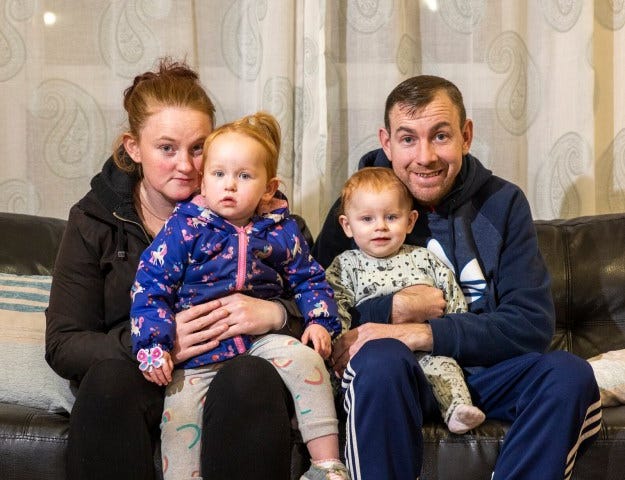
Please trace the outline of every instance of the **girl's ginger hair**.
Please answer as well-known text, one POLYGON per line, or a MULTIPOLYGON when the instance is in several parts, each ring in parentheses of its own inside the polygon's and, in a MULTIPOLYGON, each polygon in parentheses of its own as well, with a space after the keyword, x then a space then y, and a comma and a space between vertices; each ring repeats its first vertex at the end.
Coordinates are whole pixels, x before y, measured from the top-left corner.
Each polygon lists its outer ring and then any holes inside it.
POLYGON ((207 153, 212 142, 219 136, 228 133, 237 133, 251 138, 255 140, 262 146, 266 153, 265 162, 265 167, 268 179, 276 178, 277 174, 281 140, 281 132, 279 124, 272 114, 261 111, 254 114, 246 116, 240 119, 223 125, 214 130, 207 138, 204 143, 203 150, 203 160, 202 169, 204 168, 207 153))
POLYGON ((380 192, 388 190, 395 190, 399 194, 402 205, 405 205, 408 209, 412 209, 414 199, 405 184, 399 179, 391 168, 381 167, 366 167, 356 172, 347 180, 342 189, 339 214, 344 215, 355 192, 362 189, 370 190, 376 192, 380 192))
POLYGON ((155 69, 136 76, 132 84, 124 92, 123 106, 127 113, 129 130, 118 137, 113 146, 113 157, 116 164, 121 170, 142 175, 141 165, 132 161, 123 148, 123 138, 128 133, 138 141, 141 133, 149 117, 162 108, 173 107, 186 108, 208 114, 213 127, 215 123, 215 107, 212 101, 199 81, 199 75, 183 61, 176 61, 169 57, 164 57, 159 60, 155 69))

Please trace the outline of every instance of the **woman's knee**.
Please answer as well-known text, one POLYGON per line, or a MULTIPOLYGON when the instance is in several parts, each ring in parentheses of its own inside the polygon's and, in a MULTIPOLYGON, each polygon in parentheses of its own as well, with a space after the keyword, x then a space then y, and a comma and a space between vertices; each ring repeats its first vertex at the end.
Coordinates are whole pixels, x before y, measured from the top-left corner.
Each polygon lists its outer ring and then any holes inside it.
POLYGON ((256 405, 269 403, 286 406, 287 390, 281 378, 274 368, 268 361, 258 357, 243 355, 230 360, 222 367, 213 380, 206 396, 206 405, 222 405, 227 408, 232 408, 232 404, 237 405, 237 412, 243 408, 251 408, 256 405))
POLYGON ((117 359, 107 359, 96 363, 90 368, 80 384, 76 398, 76 404, 84 407, 90 405, 98 409, 115 411, 121 408, 125 410, 133 407, 142 409, 156 403, 162 408, 163 389, 143 378, 136 365, 129 361, 117 359))

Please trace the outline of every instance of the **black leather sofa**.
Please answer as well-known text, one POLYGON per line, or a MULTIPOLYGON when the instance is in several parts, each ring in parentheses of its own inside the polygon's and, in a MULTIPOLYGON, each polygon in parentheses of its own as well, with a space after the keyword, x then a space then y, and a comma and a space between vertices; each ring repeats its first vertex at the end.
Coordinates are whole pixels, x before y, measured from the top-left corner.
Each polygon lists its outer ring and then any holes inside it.
MULTIPOLYGON (((568 220, 536 221, 540 246, 553 277, 552 289, 557 312, 557 329, 551 348, 568 350, 585 358, 607 351, 625 348, 625 214, 591 216, 568 220)), ((0 403, 0 480, 48 479, 63 480, 65 476, 64 456, 68 430, 68 416, 19 405, 0 403)), ((425 453, 422 480, 489 479, 508 426, 498 421, 486 421, 481 427, 462 436, 450 434, 443 424, 429 424, 425 426, 425 453)), ((50 274, 64 226, 63 220, 23 215, 0 213, 0 273, 50 274)), ((604 408, 602 429, 598 440, 576 463, 573 480, 615 480, 625 478, 625 406, 604 408)), ((293 478, 297 478, 306 462, 302 445, 295 445, 293 451, 293 478)))

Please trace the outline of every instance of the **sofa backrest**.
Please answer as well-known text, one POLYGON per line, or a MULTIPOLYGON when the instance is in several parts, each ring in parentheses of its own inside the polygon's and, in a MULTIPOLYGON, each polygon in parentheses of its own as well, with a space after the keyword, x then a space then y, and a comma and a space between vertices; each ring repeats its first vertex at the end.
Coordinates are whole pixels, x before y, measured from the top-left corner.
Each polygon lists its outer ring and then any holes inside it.
POLYGON ((31 275, 51 275, 58 247, 66 224, 65 220, 54 218, 0 212, 0 273, 31 275))
MULTIPOLYGON (((625 214, 608 214, 576 218, 567 220, 541 220, 535 222, 540 248, 552 277, 552 289, 557 317, 556 332, 550 348, 567 350, 586 358, 611 350, 625 348, 625 214)), ((52 273, 57 250, 66 224, 65 220, 53 218, 7 213, 0 213, 0 273, 32 274, 47 275, 52 273)), ((308 241, 312 241, 312 236, 301 216, 296 218, 308 241)))
POLYGON ((608 351, 625 348, 625 214, 606 214, 563 220, 535 221, 539 245, 552 277, 552 289, 557 316, 556 332, 550 348, 566 350, 586 358, 608 351))

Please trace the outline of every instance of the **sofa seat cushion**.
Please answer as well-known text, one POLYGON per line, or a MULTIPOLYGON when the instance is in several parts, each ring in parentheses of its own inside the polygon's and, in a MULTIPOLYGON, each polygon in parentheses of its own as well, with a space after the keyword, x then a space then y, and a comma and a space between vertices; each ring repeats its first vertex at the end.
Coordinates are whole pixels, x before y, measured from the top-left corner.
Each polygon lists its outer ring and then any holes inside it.
MULTIPOLYGON (((424 462, 421 479, 468 478, 474 479, 483 478, 490 478, 502 446, 504 437, 509 428, 509 423, 493 420, 487 420, 477 428, 463 435, 451 434, 443 423, 429 423, 424 426, 424 462)), ((603 408, 603 424, 599 436, 590 449, 582 454, 577 460, 572 480, 581 479, 600 478, 606 480, 623 480, 623 459, 625 455, 625 406, 603 408)))
POLYGON ((33 478, 51 480, 61 480, 65 478, 65 455, 69 425, 68 416, 49 412, 35 408, 12 404, 0 403, 0 452, 10 452, 9 456, 5 454, 0 455, 0 478, 4 479, 13 478, 33 478))

